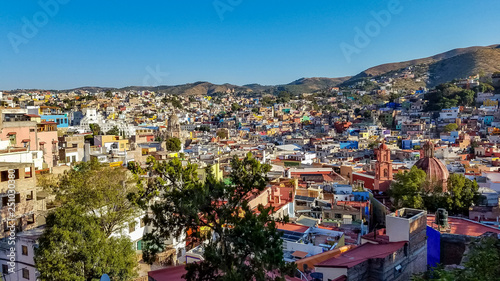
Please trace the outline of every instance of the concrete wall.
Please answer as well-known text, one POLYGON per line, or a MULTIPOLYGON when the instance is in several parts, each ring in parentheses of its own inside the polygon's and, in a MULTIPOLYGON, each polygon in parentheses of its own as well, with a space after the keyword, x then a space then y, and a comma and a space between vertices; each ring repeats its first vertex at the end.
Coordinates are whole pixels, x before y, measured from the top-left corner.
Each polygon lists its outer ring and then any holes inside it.
MULTIPOLYGON (((324 281, 333 280, 343 275, 347 275, 347 268, 332 268, 320 267, 316 267, 315 270, 315 272, 323 273, 323 279, 324 281)), ((360 280, 362 279, 357 279, 360 280)))

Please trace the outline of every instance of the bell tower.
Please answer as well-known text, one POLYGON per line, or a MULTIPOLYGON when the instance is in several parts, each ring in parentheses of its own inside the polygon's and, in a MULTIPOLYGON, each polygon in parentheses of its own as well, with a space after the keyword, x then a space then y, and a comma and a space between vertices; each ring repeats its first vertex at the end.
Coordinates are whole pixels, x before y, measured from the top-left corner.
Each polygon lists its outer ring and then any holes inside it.
POLYGON ((375 152, 377 157, 377 161, 375 167, 375 190, 386 191, 389 187, 393 179, 393 175, 392 164, 390 154, 390 150, 383 141, 379 148, 375 152))

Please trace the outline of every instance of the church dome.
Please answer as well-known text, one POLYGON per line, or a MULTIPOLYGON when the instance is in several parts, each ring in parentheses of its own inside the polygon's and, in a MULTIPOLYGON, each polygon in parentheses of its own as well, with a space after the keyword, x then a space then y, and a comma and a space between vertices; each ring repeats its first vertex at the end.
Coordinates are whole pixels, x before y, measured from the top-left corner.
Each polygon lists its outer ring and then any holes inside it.
POLYGON ((176 127, 176 126, 179 122, 178 116, 174 113, 170 115, 168 119, 168 124, 167 124, 169 129, 172 129, 176 127))
POLYGON ((445 190, 446 186, 449 175, 449 173, 445 165, 438 159, 434 155, 434 146, 431 142, 427 142, 424 146, 424 157, 419 160, 415 163, 415 166, 422 170, 426 172, 428 180, 435 182, 441 182, 445 190))

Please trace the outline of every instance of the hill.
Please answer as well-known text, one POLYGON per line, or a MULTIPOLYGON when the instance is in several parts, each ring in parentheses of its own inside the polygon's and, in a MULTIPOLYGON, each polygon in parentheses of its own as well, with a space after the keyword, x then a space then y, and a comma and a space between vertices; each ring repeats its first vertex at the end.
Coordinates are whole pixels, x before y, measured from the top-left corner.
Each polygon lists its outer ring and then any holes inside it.
MULTIPOLYGON (((483 47, 479 46, 455 49, 429 57, 400 62, 384 64, 372 67, 352 77, 327 78, 323 77, 301 78, 290 83, 281 85, 271 85, 249 84, 241 86, 226 83, 219 85, 205 81, 172 86, 165 85, 156 87, 132 86, 122 88, 96 87, 82 87, 65 91, 77 90, 94 92, 99 91, 126 91, 130 90, 141 91, 158 91, 176 95, 210 95, 217 92, 246 94, 259 93, 275 94, 282 91, 287 91, 295 95, 319 91, 338 86, 349 86, 368 78, 378 78, 382 80, 392 79, 392 88, 397 89, 406 89, 413 90, 422 87, 431 88, 442 83, 477 74, 490 74, 500 70, 500 44, 483 47)), ((10 93, 22 92, 27 90, 14 90, 10 93)), ((31 90, 35 92, 44 90, 31 90)))
MULTIPOLYGON (((354 76, 350 79, 344 82, 343 85, 348 85, 367 78, 387 76, 404 71, 405 69, 418 67, 420 72, 426 73, 425 78, 425 83, 413 83, 416 85, 424 85, 427 87, 433 87, 441 83, 447 82, 456 79, 463 78, 480 73, 489 74, 500 70, 500 45, 493 45, 484 47, 478 46, 466 48, 460 48, 456 49, 429 57, 401 62, 384 64, 372 67, 354 76)), ((402 83, 400 80, 395 83, 402 83)))

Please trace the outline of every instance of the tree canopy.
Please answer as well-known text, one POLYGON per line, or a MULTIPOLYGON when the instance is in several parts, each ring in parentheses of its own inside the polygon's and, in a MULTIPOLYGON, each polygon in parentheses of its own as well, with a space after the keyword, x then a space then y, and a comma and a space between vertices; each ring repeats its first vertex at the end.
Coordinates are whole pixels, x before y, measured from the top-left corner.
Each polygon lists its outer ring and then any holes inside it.
POLYGON ((220 138, 221 139, 225 139, 229 138, 228 131, 226 129, 222 129, 218 131, 217 130, 216 136, 220 138))
POLYGON ((437 86, 435 90, 430 92, 426 94, 426 98, 428 101, 426 109, 431 111, 436 110, 440 110, 444 108, 448 108, 462 105, 463 106, 470 106, 474 105, 475 99, 475 92, 471 90, 467 89, 463 89, 457 86, 453 83, 445 83, 437 86))
POLYGON ((38 240, 38 246, 35 250, 35 263, 40 275, 40 280, 73 280, 78 281, 99 280, 104 273, 108 274, 112 280, 126 281, 136 276, 137 261, 132 244, 128 238, 123 237, 119 238, 113 237, 108 238, 106 234, 101 230, 99 219, 87 213, 81 208, 67 205, 48 215, 45 230, 38 240))
POLYGON ((406 207, 420 209, 425 209, 433 212, 440 208, 446 208, 450 214, 467 214, 470 206, 479 202, 480 198, 478 191, 478 186, 477 182, 469 180, 463 174, 451 174, 448 179, 447 186, 447 192, 443 192, 442 186, 432 182, 429 182, 426 178, 426 173, 415 166, 408 172, 399 173, 394 176, 395 181, 392 184, 389 192, 393 200, 395 208, 406 207))
POLYGON ((114 135, 118 136, 120 133, 120 131, 118 127, 117 126, 113 126, 113 128, 105 133, 108 135, 114 135))
POLYGON ((169 151, 176 152, 180 151, 182 147, 181 146, 181 142, 179 138, 171 137, 166 140, 166 149, 169 151))
POLYGON ((448 133, 454 131, 458 129, 458 125, 455 123, 452 123, 445 125, 444 129, 443 127, 444 132, 448 133))
POLYGON ((141 210, 127 200, 127 196, 130 192, 134 192, 137 188, 134 183, 132 175, 125 169, 120 167, 114 168, 102 165, 96 161, 88 162, 83 162, 76 165, 71 170, 67 171, 58 178, 51 178, 50 175, 41 177, 38 183, 50 192, 56 195, 56 201, 60 206, 69 205, 78 207, 86 212, 94 214, 99 222, 100 228, 106 236, 109 236, 115 231, 121 228, 140 214, 141 210))
POLYGON ((172 236, 179 237, 190 230, 188 241, 205 241, 203 248, 203 261, 187 265, 185 279, 191 280, 284 280, 284 275, 292 272, 295 264, 286 264, 283 259, 281 234, 276 230, 276 221, 272 216, 273 208, 260 205, 254 210, 249 205, 249 197, 264 191, 267 183, 266 173, 270 171, 270 166, 261 164, 249 154, 241 160, 234 156, 231 162, 231 171, 228 181, 223 182, 217 181, 209 168, 207 168, 207 177, 204 183, 197 178, 196 167, 193 163, 183 167, 177 157, 169 162, 158 162, 152 157, 148 159, 148 166, 146 171, 135 165, 130 165, 130 169, 137 175, 147 172, 154 176, 146 182, 142 182, 143 178, 137 177, 143 187, 138 193, 131 194, 130 198, 144 208, 150 207, 153 216, 148 219, 155 230, 145 237, 146 245, 144 252, 144 258, 149 261, 153 260, 155 254, 162 250, 166 239, 172 236), (278 277, 274 278, 266 273, 277 273, 278 277), (150 201, 155 195, 161 200, 150 201))
POLYGON ((394 205, 396 208, 403 207, 409 207, 413 208, 420 209, 424 207, 424 203, 421 194, 423 190, 426 180, 426 174, 423 170, 419 169, 414 165, 409 172, 399 173, 394 175, 394 181, 391 186, 390 193, 394 201, 394 205))
POLYGON ((93 124, 89 124, 90 129, 92 132, 93 136, 101 134, 101 129, 99 125, 97 124, 91 123, 93 124))

